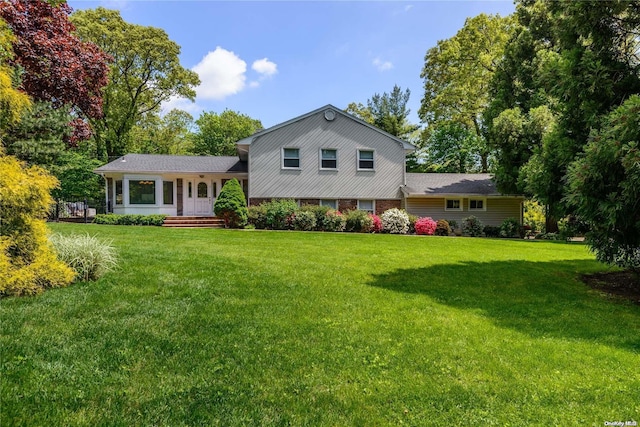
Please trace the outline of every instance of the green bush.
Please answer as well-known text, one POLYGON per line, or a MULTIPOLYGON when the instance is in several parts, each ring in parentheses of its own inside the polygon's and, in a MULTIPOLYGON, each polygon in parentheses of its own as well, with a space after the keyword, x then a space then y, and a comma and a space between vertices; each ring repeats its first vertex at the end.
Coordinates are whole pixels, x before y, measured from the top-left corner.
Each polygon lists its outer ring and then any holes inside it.
POLYGON ((453 230, 457 229, 458 227, 458 222, 455 220, 446 220, 448 223, 449 227, 453 230))
POLYGON ((247 207, 245 195, 237 179, 233 178, 226 182, 216 200, 214 207, 214 211, 215 215, 224 219, 225 227, 230 228, 243 228, 247 223, 247 207))
POLYGON ((346 221, 344 216, 338 211, 331 209, 324 215, 323 219, 322 230, 330 232, 339 232, 344 231, 346 221))
POLYGON ((301 207, 302 211, 312 212, 316 218, 316 231, 324 231, 324 227, 325 217, 328 212, 333 209, 327 206, 313 205, 305 205, 301 207))
POLYGON ((293 222, 295 230, 304 231, 313 231, 316 226, 316 217, 314 213, 309 211, 299 211, 294 214, 293 222))
POLYGON ((416 234, 416 230, 415 225, 419 218, 418 216, 411 214, 407 213, 409 220, 409 228, 408 233, 411 234, 416 234))
POLYGON ((284 230, 293 228, 293 215, 299 210, 297 203, 291 199, 277 199, 262 204, 266 210, 266 222, 267 228, 275 230, 284 230))
POLYGON ((76 280, 87 281, 96 280, 106 273, 113 270, 117 265, 115 248, 108 242, 104 242, 93 236, 85 235, 64 235, 54 234, 50 239, 58 255, 59 259, 66 264, 76 272, 76 280))
POLYGON ((463 235, 473 237, 477 237, 482 236, 483 230, 483 225, 480 219, 472 215, 462 220, 462 227, 463 235))
POLYGON ((513 238, 517 237, 521 237, 522 228, 517 218, 506 218, 502 223, 500 227, 500 237, 513 238))
POLYGON ((259 229, 267 229, 267 210, 265 205, 262 204, 257 206, 250 206, 248 209, 248 222, 256 228, 259 229))
POLYGON ((440 236, 448 236, 451 234, 451 230, 449 222, 446 220, 442 220, 442 219, 437 221, 436 229, 435 231, 435 235, 440 236))
POLYGON ((367 233, 371 231, 373 224, 373 220, 371 216, 366 212, 361 210, 350 210, 344 213, 345 221, 345 231, 350 232, 362 232, 367 233))
POLYGON ((500 237, 501 229, 501 227, 496 226, 492 226, 486 225, 488 226, 484 226, 483 231, 485 236, 488 237, 500 237))
POLYGON ((167 216, 162 214, 142 215, 138 214, 127 214, 123 215, 117 214, 97 214, 93 221, 95 224, 110 225, 138 225, 161 226, 167 216))

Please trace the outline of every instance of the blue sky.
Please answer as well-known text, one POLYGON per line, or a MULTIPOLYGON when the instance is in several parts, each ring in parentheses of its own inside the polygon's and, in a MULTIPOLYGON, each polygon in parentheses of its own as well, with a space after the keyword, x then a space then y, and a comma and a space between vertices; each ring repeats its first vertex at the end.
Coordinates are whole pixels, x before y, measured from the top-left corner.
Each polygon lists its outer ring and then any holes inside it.
POLYGON ((462 26, 466 18, 483 13, 507 15, 515 11, 512 1, 364 1, 346 2, 276 1, 238 2, 204 1, 68 0, 69 5, 75 9, 94 8, 100 6, 119 10, 126 22, 162 28, 181 46, 181 64, 198 72, 202 80, 195 103, 175 99, 166 108, 174 106, 188 111, 196 118, 204 111, 221 112, 225 109, 232 109, 261 120, 266 128, 327 104, 344 109, 351 101, 364 103, 375 93, 390 92, 395 84, 411 90, 410 121, 419 122, 417 114, 423 93, 420 75, 426 51, 440 40, 453 36, 462 26))

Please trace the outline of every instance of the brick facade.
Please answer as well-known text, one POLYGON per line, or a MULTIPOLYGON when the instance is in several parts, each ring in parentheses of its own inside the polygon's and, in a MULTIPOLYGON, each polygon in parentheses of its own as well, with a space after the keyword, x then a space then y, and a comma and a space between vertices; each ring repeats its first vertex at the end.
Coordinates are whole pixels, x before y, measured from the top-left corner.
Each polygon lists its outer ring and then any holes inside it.
POLYGON ((316 206, 320 204, 320 199, 300 199, 300 206, 308 205, 312 205, 316 206))
POLYGON ((357 208, 357 200, 355 199, 339 199, 338 202, 338 210, 342 212, 344 212, 348 210, 356 210, 357 208))
POLYGON ((375 214, 379 216, 385 211, 392 208, 396 208, 400 209, 401 207, 401 200, 375 200, 375 214))
POLYGON ((250 198, 249 201, 249 206, 257 206, 265 202, 268 202, 272 200, 271 198, 250 198))

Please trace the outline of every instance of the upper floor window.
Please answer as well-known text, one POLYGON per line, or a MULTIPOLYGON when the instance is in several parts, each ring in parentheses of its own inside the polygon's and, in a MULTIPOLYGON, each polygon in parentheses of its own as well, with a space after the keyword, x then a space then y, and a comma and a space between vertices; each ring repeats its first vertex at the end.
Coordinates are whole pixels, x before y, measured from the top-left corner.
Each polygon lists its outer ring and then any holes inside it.
POLYGON ((462 211, 462 200, 460 199, 445 199, 445 211, 462 211))
POLYGON ((296 169, 300 168, 300 153, 298 148, 283 148, 282 155, 282 168, 292 168, 296 169))
POLYGON ((358 170, 374 170, 374 150, 358 150, 358 170))
POLYGON ((320 149, 321 157, 321 169, 337 169, 337 149, 320 149))
POLYGON ((486 200, 484 199, 469 199, 469 210, 472 211, 472 210, 479 211, 485 211, 486 209, 486 200))

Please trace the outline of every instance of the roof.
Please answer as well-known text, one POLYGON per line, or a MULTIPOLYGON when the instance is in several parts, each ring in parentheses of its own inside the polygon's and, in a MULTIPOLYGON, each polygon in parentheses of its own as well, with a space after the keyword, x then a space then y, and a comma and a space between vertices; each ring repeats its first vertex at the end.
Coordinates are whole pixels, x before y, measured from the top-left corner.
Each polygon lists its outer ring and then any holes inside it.
POLYGON ((466 174, 444 173, 406 173, 406 185, 401 189, 406 195, 415 197, 424 196, 465 195, 497 196, 501 195, 492 179, 490 174, 466 174))
POLYGON ((167 155, 141 154, 127 154, 115 160, 94 170, 95 173, 114 172, 127 172, 131 173, 136 172, 149 173, 147 172, 162 173, 170 172, 179 173, 247 173, 247 166, 246 162, 240 161, 237 156, 189 156, 167 155))
POLYGON ((391 139, 399 143, 404 148, 402 149, 413 151, 417 147, 372 125, 330 104, 324 106, 312 111, 266 129, 259 131, 248 137, 236 142, 237 145, 250 145, 256 138, 311 116, 325 110, 330 109, 337 113, 374 130, 385 135, 391 139))

